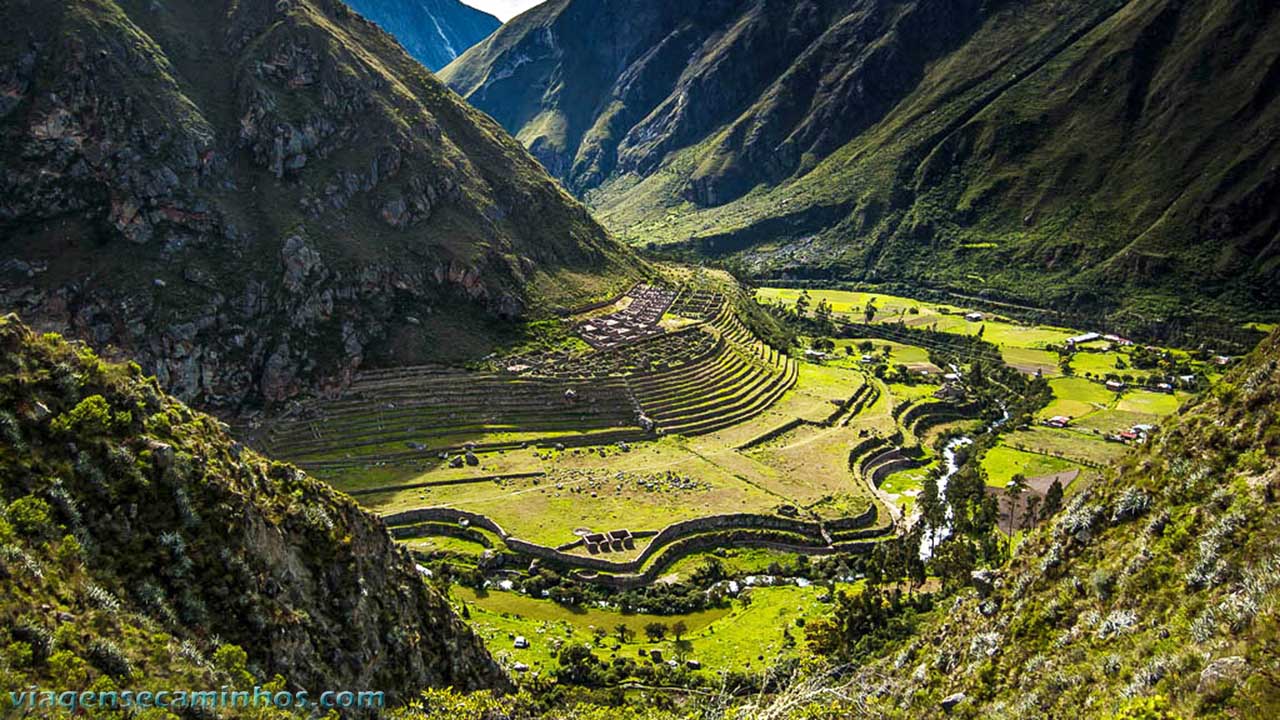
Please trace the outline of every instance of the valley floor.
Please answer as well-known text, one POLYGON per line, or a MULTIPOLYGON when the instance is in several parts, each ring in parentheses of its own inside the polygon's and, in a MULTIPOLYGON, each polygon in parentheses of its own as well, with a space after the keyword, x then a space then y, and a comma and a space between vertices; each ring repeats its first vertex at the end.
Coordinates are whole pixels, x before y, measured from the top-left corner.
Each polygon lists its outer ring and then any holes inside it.
MULTIPOLYGON (((280 426, 272 442, 315 474, 387 518, 397 536, 424 560, 445 561, 483 573, 482 589, 455 587, 453 597, 504 663, 534 670, 553 666, 555 649, 567 641, 589 641, 603 659, 661 652, 707 669, 746 672, 790 652, 803 637, 803 619, 823 615, 829 590, 801 575, 761 581, 805 555, 863 551, 912 523, 927 476, 942 473, 941 445, 947 438, 984 431, 983 409, 965 399, 968 365, 946 361, 979 347, 993 348, 1000 363, 1047 382, 1053 399, 1030 415, 1013 419, 977 459, 993 495, 1002 496, 1012 477, 1022 475, 1039 503, 1054 479, 1074 493, 1222 370, 1211 358, 1086 334, 1088 329, 1036 326, 955 306, 871 293, 762 288, 753 299, 775 313, 824 306, 834 337, 801 339, 808 350, 781 357, 744 328, 723 286, 682 287, 660 298, 663 311, 652 318, 658 335, 620 350, 588 350, 572 335, 547 349, 495 361, 499 371, 472 376, 433 370, 370 377, 353 393, 280 426), (521 591, 520 579, 534 576, 530 558, 539 556, 577 581, 627 588, 689 582, 710 557, 739 583, 721 604, 686 613, 593 600, 586 603, 521 591), (684 622, 688 637, 643 641, 645 624, 684 622), (635 423, 648 411, 669 425, 697 430, 645 434, 635 423), (713 517, 748 518, 729 526, 694 527, 713 517), (626 541, 593 541, 592 534, 624 530, 626 541), (516 636, 529 640, 528 648, 514 648, 516 636)), ((565 320, 565 327, 603 327, 611 317, 631 322, 652 293, 646 291, 565 320)), ((1011 520, 1005 504, 1001 528, 1016 533, 1036 522, 1023 500, 1011 520)))

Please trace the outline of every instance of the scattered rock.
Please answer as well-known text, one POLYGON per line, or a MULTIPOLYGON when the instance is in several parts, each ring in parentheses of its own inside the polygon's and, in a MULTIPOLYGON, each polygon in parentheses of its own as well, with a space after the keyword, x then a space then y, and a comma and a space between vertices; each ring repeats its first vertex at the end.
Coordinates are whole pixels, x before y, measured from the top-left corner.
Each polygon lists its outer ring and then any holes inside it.
POLYGON ((971 583, 978 593, 980 597, 986 598, 991 594, 994 589, 996 583, 999 579, 999 573, 993 570, 984 568, 985 569, 975 570, 970 573, 971 583))
POLYGON ((950 712, 967 698, 963 692, 958 692, 944 698, 940 703, 940 705, 944 712, 950 712))
POLYGON ((1220 692, 1225 686, 1238 682, 1249 674, 1250 668, 1246 659, 1240 656, 1228 656, 1211 661, 1202 671, 1196 690, 1198 694, 1204 695, 1220 692))

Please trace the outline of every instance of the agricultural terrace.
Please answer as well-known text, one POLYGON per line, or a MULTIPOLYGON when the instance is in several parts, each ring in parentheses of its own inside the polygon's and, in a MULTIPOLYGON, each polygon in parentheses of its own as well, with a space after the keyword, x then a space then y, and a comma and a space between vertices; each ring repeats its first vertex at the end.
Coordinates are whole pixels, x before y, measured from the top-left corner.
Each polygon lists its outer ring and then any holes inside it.
MULTIPOLYGON (((738 286, 691 273, 667 284, 638 285, 618 298, 566 313, 548 341, 522 346, 473 370, 422 367, 365 372, 339 397, 305 402, 274 424, 261 441, 274 455, 293 460, 386 517, 396 537, 424 557, 447 555, 519 569, 535 557, 582 581, 632 589, 675 575, 686 557, 721 547, 817 555, 864 551, 909 518, 926 475, 941 470, 940 438, 983 428, 992 411, 973 395, 963 353, 995 345, 1002 360, 1023 373, 1048 375, 1054 399, 1024 427, 1007 431, 980 462, 994 486, 1018 474, 1089 470, 1137 439, 1118 437, 1173 411, 1183 391, 1159 392, 1129 385, 1109 389, 1104 375, 1076 373, 1071 364, 1091 349, 1061 350, 1059 344, 1082 333, 1074 329, 1024 327, 1004 318, 965 319, 966 309, 858 293, 814 293, 851 322, 837 338, 785 352, 764 344, 742 318, 738 286), (875 296, 875 316, 866 323, 866 304, 875 296), (957 336, 980 334, 985 345, 957 336), (1065 416, 1062 428, 1045 424, 1065 416)), ((1096 348, 1142 366, 1182 362, 1191 374, 1207 372, 1198 360, 1113 344, 1096 348)), ((785 303, 792 291, 763 289, 759 297, 785 303)))
POLYGON ((823 555, 889 534, 892 518, 870 484, 849 469, 848 449, 870 432, 890 434, 895 426, 890 390, 859 367, 808 362, 763 344, 735 311, 736 286, 686 279, 683 285, 638 285, 618 298, 565 314, 560 341, 521 347, 474 370, 426 367, 364 372, 341 397, 311 400, 276 422, 260 441, 274 455, 290 459, 384 515, 403 543, 425 555, 440 553, 542 558, 603 582, 646 583, 690 552, 725 546, 777 547, 823 555))

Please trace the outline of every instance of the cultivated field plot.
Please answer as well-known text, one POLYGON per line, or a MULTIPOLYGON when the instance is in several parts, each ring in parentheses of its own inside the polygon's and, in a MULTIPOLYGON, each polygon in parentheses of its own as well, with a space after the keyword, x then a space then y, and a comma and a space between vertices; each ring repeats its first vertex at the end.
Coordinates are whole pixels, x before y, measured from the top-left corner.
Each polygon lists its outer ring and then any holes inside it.
MULTIPOLYGON (((808 289, 809 309, 824 301, 836 317, 858 323, 895 324, 979 337, 996 347, 1005 363, 1025 374, 1047 377, 1055 398, 1035 415, 1036 426, 1010 433, 979 461, 990 485, 1002 488, 1014 474, 1033 477, 1080 469, 1086 480, 1095 474, 1093 470, 1121 456, 1127 444, 1141 441, 1144 435, 1190 396, 1185 387, 1202 387, 1217 378, 1220 370, 1203 357, 1197 360, 1184 351, 1136 346, 1122 338, 1070 328, 1022 324, 1001 316, 951 304, 933 303, 879 293, 808 289), (1040 424, 1050 420, 1067 423, 1063 428, 1046 427, 1040 424)), ((926 350, 883 339, 838 339, 832 364, 847 367, 876 362, 906 366, 914 372, 938 370, 930 366, 926 350)), ((907 462, 888 456, 883 465, 892 471, 879 478, 882 499, 909 513, 928 473, 938 468, 928 437, 920 439, 923 456, 907 462)), ((883 389, 888 408, 925 400, 937 388, 926 383, 911 385, 890 384, 883 389)), ((761 288, 756 292, 759 302, 795 305, 803 291, 789 288, 761 288)), ((867 454, 887 452, 882 446, 867 454)), ((940 428, 929 429, 935 437, 940 428)))
MULTIPOLYGON (((531 673, 555 668, 555 648, 570 641, 591 646, 595 655, 606 663, 621 656, 652 663, 655 650, 663 660, 695 661, 704 673, 761 671, 782 658, 795 656, 803 646, 805 621, 829 615, 831 605, 819 600, 828 591, 825 587, 785 585, 744 589, 751 601, 734 600, 730 606, 681 615, 626 614, 613 610, 581 608, 571 612, 553 602, 498 590, 479 595, 470 589, 454 586, 452 599, 467 606, 471 624, 497 659, 507 667, 521 662, 531 673), (649 641, 644 632, 645 625, 656 622, 669 627, 680 621, 688 630, 678 643, 671 635, 659 641, 649 641), (516 649, 514 639, 524 637, 529 647, 516 649), (628 628, 625 641, 618 633, 619 624, 628 628), (597 638, 596 629, 603 631, 603 638, 597 638)), ((857 584, 838 584, 839 591, 858 591, 857 584)))

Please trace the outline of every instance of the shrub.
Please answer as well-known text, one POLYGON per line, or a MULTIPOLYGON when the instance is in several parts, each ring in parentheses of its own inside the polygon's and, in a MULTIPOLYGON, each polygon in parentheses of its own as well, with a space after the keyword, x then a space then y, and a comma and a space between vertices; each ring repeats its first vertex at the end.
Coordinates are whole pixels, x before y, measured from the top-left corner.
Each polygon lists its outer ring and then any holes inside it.
POLYGON ((95 584, 90 584, 86 591, 88 598, 93 605, 103 610, 111 613, 115 613, 119 611, 121 607, 120 601, 109 591, 95 584))
POLYGON ((88 650, 88 659, 93 665, 106 674, 114 678, 127 681, 133 674, 132 664, 123 651, 111 640, 99 639, 92 642, 88 650))
POLYGON ((14 449, 20 453, 25 452, 27 447, 21 433, 21 429, 17 419, 11 412, 5 411, 0 411, 0 437, 14 447, 14 449))
POLYGON ((1178 720, 1178 717, 1169 710, 1168 703, 1163 696, 1133 698, 1122 704, 1115 714, 1107 716, 1107 720, 1178 720))
POLYGON ((45 535, 51 530, 50 505, 42 499, 28 495, 13 501, 6 510, 6 514, 10 522, 18 532, 29 536, 40 537, 45 535))
POLYGON ((62 434, 81 436, 96 436, 113 432, 118 428, 131 422, 133 416, 127 411, 113 413, 109 404, 101 395, 92 395, 83 399, 71 410, 54 419, 51 425, 53 431, 62 434))
POLYGON ((27 667, 31 665, 33 658, 33 649, 29 643, 18 641, 9 644, 4 650, 3 657, 11 667, 20 668, 27 667))
POLYGON ((1129 520, 1134 519, 1146 513, 1151 503, 1150 497, 1144 492, 1131 486, 1124 491, 1118 501, 1112 517, 1113 521, 1129 520))

